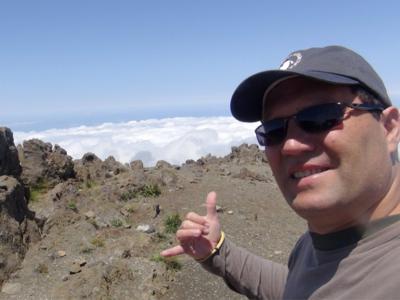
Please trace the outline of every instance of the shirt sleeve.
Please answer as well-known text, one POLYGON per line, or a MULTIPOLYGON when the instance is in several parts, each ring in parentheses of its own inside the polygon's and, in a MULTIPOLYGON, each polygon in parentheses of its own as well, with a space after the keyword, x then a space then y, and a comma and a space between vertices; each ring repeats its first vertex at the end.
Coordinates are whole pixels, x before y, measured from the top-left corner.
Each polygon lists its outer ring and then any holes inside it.
POLYGON ((226 238, 218 252, 207 260, 201 263, 204 268, 212 273, 222 277, 229 287, 233 290, 246 296, 250 299, 281 299, 284 291, 288 272, 287 266, 267 260, 253 254, 242 248, 237 246, 226 238))

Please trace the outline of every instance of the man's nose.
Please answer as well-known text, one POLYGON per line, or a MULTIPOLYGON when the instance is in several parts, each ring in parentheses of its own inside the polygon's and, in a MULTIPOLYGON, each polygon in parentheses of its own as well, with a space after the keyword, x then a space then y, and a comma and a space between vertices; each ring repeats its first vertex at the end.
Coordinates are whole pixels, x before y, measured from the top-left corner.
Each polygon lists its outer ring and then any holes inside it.
POLYGON ((287 125, 287 133, 285 138, 282 143, 281 154, 286 155, 293 156, 312 151, 315 149, 315 137, 312 136, 312 134, 306 132, 299 127, 294 120, 290 120, 287 125))

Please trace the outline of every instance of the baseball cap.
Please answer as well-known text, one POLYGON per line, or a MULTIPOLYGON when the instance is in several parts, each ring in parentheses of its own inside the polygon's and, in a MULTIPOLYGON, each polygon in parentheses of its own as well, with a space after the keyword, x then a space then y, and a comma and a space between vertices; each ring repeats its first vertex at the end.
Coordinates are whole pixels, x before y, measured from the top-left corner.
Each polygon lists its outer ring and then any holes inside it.
POLYGON ((379 76, 365 59, 350 49, 340 46, 329 46, 321 48, 311 48, 292 52, 281 64, 279 69, 262 71, 251 76, 246 79, 238 86, 233 94, 230 105, 232 114, 237 120, 245 122, 253 122, 261 120, 263 105, 263 98, 266 91, 274 87, 277 83, 293 76, 300 76, 333 84, 344 85, 359 85, 374 95, 386 106, 392 105, 383 82, 379 76))

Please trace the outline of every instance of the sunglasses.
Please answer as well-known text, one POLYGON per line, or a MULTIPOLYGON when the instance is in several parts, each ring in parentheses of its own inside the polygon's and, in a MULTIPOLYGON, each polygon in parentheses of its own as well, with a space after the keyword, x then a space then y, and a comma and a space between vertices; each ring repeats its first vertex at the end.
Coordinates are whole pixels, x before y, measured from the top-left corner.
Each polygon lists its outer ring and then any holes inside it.
POLYGON ((330 130, 342 122, 347 107, 358 110, 381 113, 384 109, 384 107, 379 105, 366 103, 356 104, 348 104, 340 102, 335 103, 327 103, 308 107, 291 116, 273 119, 268 121, 262 121, 262 123, 255 131, 258 142, 262 146, 273 146, 282 143, 286 137, 289 120, 293 119, 296 123, 304 132, 317 134, 325 132, 330 130))

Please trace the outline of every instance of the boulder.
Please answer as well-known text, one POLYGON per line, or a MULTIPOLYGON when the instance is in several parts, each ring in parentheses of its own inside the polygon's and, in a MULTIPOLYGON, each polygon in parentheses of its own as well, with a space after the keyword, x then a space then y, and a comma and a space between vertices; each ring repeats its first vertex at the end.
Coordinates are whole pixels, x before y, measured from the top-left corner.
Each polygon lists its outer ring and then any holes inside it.
POLYGON ((76 178, 82 181, 88 181, 93 180, 100 179, 105 177, 105 168, 101 159, 97 157, 94 153, 89 152, 85 154, 80 160, 75 160, 74 165, 74 170, 76 174, 76 178))
POLYGON ((26 195, 26 189, 20 181, 21 167, 17 148, 15 147, 11 130, 7 128, 0 128, 0 285, 8 278, 10 274, 18 268, 24 257, 30 243, 38 241, 40 238, 39 228, 34 219, 34 213, 28 210, 26 195))
POLYGON ((18 153, 17 149, 14 144, 13 134, 9 128, 0 127, 0 175, 11 175, 9 176, 19 177, 22 171, 18 157, 18 153))
POLYGON ((257 163, 261 162, 262 163, 267 162, 266 158, 263 152, 263 151, 260 150, 258 146, 254 144, 250 145, 249 145, 245 143, 237 147, 235 146, 231 148, 231 153, 227 155, 224 159, 228 162, 241 163, 241 164, 246 163, 257 163))
POLYGON ((23 146, 19 148, 19 157, 21 161, 22 169, 22 173, 21 178, 26 185, 35 186, 45 184, 51 187, 57 184, 75 176, 73 162, 71 157, 67 155, 67 153, 64 149, 57 145, 53 148, 52 144, 44 142, 38 139, 33 139, 23 142, 23 146))
POLYGON ((47 162, 48 166, 47 173, 47 177, 51 179, 55 179, 56 182, 64 181, 75 176, 72 158, 68 156, 66 151, 58 145, 55 145, 53 151, 50 152, 47 162))
POLYGON ((240 173, 232 175, 233 178, 238 178, 244 180, 257 181, 266 182, 270 182, 273 180, 261 174, 259 174, 249 170, 248 168, 244 167, 242 167, 239 172, 240 173))
POLYGON ((158 160, 160 161, 157 161, 155 168, 156 169, 165 169, 172 168, 172 165, 169 163, 163 160, 158 160))
POLYGON ((25 196, 25 188, 16 178, 8 176, 0 176, 0 257, 2 262, 0 268, 0 284, 9 277, 9 275, 17 269, 22 261, 28 248, 30 242, 37 242, 40 238, 39 229, 37 225, 33 220, 33 214, 28 211, 25 196))
POLYGON ((174 171, 168 169, 165 169, 161 170, 159 177, 160 180, 162 185, 166 186, 169 188, 176 188, 178 180, 178 177, 174 171))
POLYGON ((109 156, 104 162, 105 170, 106 168, 107 172, 117 175, 123 172, 126 172, 128 168, 121 163, 115 160, 116 159, 112 156, 109 156))
POLYGON ((134 160, 129 163, 131 164, 129 164, 131 169, 135 171, 138 170, 143 170, 144 168, 143 162, 140 160, 134 160))
POLYGON ((147 224, 141 224, 137 226, 136 230, 140 232, 148 233, 152 233, 156 231, 155 230, 154 226, 147 224))
POLYGON ((103 180, 101 179, 112 177, 113 175, 117 175, 128 170, 128 168, 119 162, 115 160, 114 156, 109 156, 104 162, 93 153, 89 152, 84 155, 81 160, 75 160, 75 170, 76 176, 79 180, 83 181, 87 181, 94 180, 92 181, 103 180))
POLYGON ((25 197, 25 191, 23 186, 19 182, 16 178, 8 176, 0 176, 0 213, 4 213, 8 216, 15 220, 19 223, 21 223, 25 217, 27 210, 27 205, 25 197))

